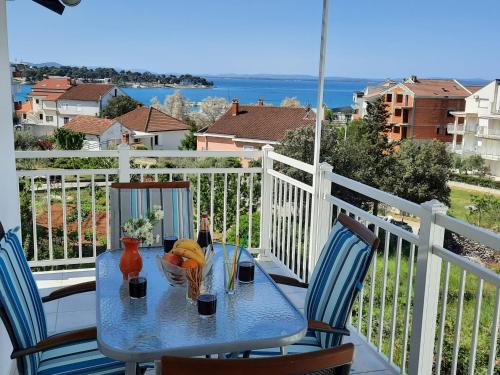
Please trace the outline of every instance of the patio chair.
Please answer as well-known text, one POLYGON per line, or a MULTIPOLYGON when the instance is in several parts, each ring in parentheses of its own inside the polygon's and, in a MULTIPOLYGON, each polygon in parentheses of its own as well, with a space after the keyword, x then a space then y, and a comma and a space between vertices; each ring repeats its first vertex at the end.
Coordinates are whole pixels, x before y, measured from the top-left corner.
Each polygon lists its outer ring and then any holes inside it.
MULTIPOLYGON (((304 312, 308 321, 308 331, 305 337, 297 343, 288 347, 287 352, 291 354, 322 350, 340 345, 343 337, 351 334, 346 326, 349 314, 358 293, 361 289, 373 255, 379 245, 379 239, 365 226, 345 214, 340 213, 327 241, 323 248, 308 285, 296 279, 279 275, 270 275, 278 283, 307 289, 304 312)), ((280 347, 253 351, 249 355, 254 357, 280 355, 282 351, 280 347)))
POLYGON ((191 375, 197 375, 201 373, 208 375, 255 375, 266 374, 281 375, 304 374, 326 375, 327 374, 348 375, 349 373, 354 354, 354 345, 350 343, 338 347, 315 352, 269 358, 241 359, 220 359, 186 358, 166 356, 162 357, 162 371, 163 375, 172 375, 176 374, 191 375))
POLYGON ((190 183, 186 181, 175 182, 113 183, 111 186, 111 248, 115 249, 121 247, 120 240, 122 236, 122 231, 121 227, 126 220, 141 216, 145 216, 148 211, 152 210, 153 206, 159 206, 164 210, 165 216, 163 220, 154 229, 154 233, 161 235, 161 237, 174 235, 180 238, 194 238, 192 194, 190 188, 190 183))
POLYGON ((124 363, 104 356, 98 349, 96 338, 96 328, 92 327, 48 336, 46 320, 42 303, 79 293, 95 290, 95 282, 86 283, 60 288, 46 297, 40 298, 39 292, 18 238, 14 230, 9 230, 6 234, 0 222, 0 317, 9 335, 13 348, 11 359, 16 359, 19 375, 92 374, 115 374, 124 373, 125 367, 124 363))

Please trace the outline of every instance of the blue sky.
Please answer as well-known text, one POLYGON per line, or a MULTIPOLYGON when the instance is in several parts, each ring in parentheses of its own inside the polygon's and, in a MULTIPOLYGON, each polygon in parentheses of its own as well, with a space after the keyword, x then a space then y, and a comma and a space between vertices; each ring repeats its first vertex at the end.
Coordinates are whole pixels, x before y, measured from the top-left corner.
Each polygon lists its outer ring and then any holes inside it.
MULTIPOLYGON (((207 74, 231 73, 317 74, 322 0, 83 0, 76 8, 67 8, 63 16, 59 16, 28 0, 7 1, 8 14, 10 58, 33 62, 55 61, 66 64, 147 69, 156 72, 207 74)), ((498 24, 500 0, 473 1, 469 0, 331 0, 327 64, 327 75, 336 76, 377 78, 417 76, 491 79, 500 77, 500 28, 498 24)))

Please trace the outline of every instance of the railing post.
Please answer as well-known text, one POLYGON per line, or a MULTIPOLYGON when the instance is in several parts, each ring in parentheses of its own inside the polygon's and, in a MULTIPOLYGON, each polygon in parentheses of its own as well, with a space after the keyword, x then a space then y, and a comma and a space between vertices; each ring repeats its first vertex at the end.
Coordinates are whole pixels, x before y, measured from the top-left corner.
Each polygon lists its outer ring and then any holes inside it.
POLYGON ((273 147, 269 145, 265 145, 262 149, 263 153, 262 160, 262 166, 263 170, 262 175, 261 202, 260 238, 260 248, 264 250, 267 255, 271 249, 272 223, 272 176, 267 171, 273 169, 273 160, 269 156, 269 152, 274 151, 273 147))
POLYGON ((435 220, 436 214, 446 214, 448 208, 436 199, 422 204, 422 213, 417 257, 414 305, 414 311, 411 334, 408 373, 412 375, 432 373, 437 314, 438 308, 442 259, 432 253, 432 245, 443 245, 445 231, 443 227, 436 225, 435 220))
POLYGON ((313 246, 310 248, 313 249, 311 268, 310 269, 312 270, 318 259, 321 251, 328 238, 331 228, 332 221, 331 216, 331 206, 329 202, 324 199, 325 194, 331 194, 331 181, 325 177, 325 173, 332 172, 333 168, 330 164, 324 162, 319 165, 320 170, 319 179, 319 187, 318 196, 314 203, 318 205, 317 216, 312 218, 311 225, 313 229, 310 234, 314 234, 312 240, 313 246))
POLYGON ((119 160, 118 164, 119 170, 119 182, 130 182, 130 149, 129 144, 123 143, 118 146, 119 156, 119 160))

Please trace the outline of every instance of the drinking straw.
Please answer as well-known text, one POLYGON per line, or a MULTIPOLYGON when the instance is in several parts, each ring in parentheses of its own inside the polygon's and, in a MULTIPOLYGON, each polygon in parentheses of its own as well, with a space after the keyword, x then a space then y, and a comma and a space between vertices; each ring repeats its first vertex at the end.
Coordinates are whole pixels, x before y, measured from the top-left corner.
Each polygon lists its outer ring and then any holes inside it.
POLYGON ((236 240, 235 247, 233 253, 233 260, 231 274, 230 282, 229 286, 232 287, 236 274, 235 269, 236 271, 237 253, 238 255, 239 245, 239 235, 237 235, 236 240))
POLYGON ((229 262, 227 249, 225 243, 223 243, 224 258, 228 280, 229 280, 230 275, 229 262))

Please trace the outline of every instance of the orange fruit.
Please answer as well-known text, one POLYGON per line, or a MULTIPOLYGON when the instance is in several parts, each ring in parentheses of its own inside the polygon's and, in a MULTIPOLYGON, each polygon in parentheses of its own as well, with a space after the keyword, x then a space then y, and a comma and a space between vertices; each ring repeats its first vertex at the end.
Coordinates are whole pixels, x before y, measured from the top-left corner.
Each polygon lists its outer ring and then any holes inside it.
POLYGON ((195 260, 191 259, 187 259, 185 260, 184 260, 181 266, 183 268, 193 269, 198 267, 198 263, 195 260))
POLYGON ((172 264, 180 267, 181 266, 183 262, 183 258, 175 254, 171 253, 166 253, 163 257, 165 261, 166 261, 172 264))

